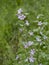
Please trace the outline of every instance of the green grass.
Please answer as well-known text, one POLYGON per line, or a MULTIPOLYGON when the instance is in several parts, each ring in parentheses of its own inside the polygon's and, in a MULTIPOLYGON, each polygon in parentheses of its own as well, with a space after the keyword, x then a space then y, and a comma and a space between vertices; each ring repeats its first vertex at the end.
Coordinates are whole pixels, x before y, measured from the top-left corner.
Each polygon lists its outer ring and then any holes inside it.
POLYGON ((40 65, 38 64, 42 63, 42 65, 49 65, 49 0, 0 0, 0 65, 21 65, 19 64, 24 65, 40 65), (37 24, 33 22, 37 20, 37 18, 36 18, 39 14, 43 14, 44 16, 39 18, 38 21, 47 22, 48 22, 48 25, 44 27, 44 30, 42 31, 46 36, 47 34, 48 39, 47 40, 43 40, 43 44, 41 46, 38 44, 39 43, 35 41, 35 37, 38 35, 40 34, 38 34, 39 30, 37 33, 35 31, 35 36, 34 37, 30 37, 28 34, 29 29, 30 30, 33 31, 33 29, 38 28, 37 24), (29 27, 28 25, 28 27, 24 25, 24 24, 25 24, 25 22, 18 19, 16 15, 17 14, 17 10, 20 8, 22 8, 24 13, 29 13, 27 16, 27 20, 29 21, 30 25, 29 27), (25 57, 29 57, 29 53, 28 53, 30 49, 32 49, 33 47, 36 51, 37 50, 34 56, 35 58, 36 56, 36 60, 34 63, 26 62, 23 61, 27 58, 25 57), (30 40, 35 42, 35 44, 27 49, 24 49, 23 44, 22 45, 23 41, 25 42, 30 40), (17 60, 15 58, 17 54, 18 55, 22 58, 17 60), (19 28, 25 29, 24 30, 22 33, 20 33, 19 28), (21 24, 25 26, 22 27, 21 28, 20 24, 21 24), (24 38, 23 35, 26 34, 26 35, 24 38), (45 47, 45 48, 42 47, 46 46, 45 47))

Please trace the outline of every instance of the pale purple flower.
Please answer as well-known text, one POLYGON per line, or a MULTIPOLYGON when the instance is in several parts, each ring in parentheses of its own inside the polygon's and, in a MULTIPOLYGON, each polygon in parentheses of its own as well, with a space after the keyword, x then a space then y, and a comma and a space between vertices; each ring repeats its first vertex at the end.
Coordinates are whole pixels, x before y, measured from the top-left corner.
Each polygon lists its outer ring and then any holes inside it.
POLYGON ((35 49, 31 49, 30 54, 33 55, 34 55, 35 51, 35 49))
POLYGON ((26 45, 24 42, 24 48, 28 48, 28 47, 33 45, 35 43, 32 41, 28 41, 27 43, 26 41, 26 45))
POLYGON ((31 56, 29 59, 30 62, 34 62, 35 60, 36 59, 31 56))
POLYGON ((30 46, 31 46, 35 43, 32 41, 28 41, 27 45, 30 46))
POLYGON ((23 20, 27 17, 26 16, 22 14, 20 14, 19 16, 18 14, 18 19, 23 20))
POLYGON ((21 14, 23 11, 21 8, 18 10, 18 14, 21 14))
POLYGON ((29 35, 32 36, 34 35, 33 32, 29 32, 29 35))
POLYGON ((39 36, 37 36, 36 39, 38 42, 41 42, 41 40, 39 36))
POLYGON ((25 23, 28 27, 29 25, 29 24, 28 20, 24 21, 27 23, 25 23))
POLYGON ((39 27, 40 26, 43 24, 40 20, 38 23, 39 27))
POLYGON ((44 34, 43 39, 47 39, 47 36, 45 35, 44 34))
POLYGON ((28 45, 26 44, 25 43, 24 48, 28 48, 28 45))

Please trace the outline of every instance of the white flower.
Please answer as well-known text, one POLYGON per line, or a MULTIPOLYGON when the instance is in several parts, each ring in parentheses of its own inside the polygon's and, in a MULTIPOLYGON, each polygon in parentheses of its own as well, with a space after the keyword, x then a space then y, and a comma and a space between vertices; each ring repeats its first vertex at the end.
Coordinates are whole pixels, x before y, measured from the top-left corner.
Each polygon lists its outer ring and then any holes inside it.
POLYGON ((33 34, 33 32, 29 32, 30 36, 34 35, 33 34))
POLYGON ((41 42, 41 40, 39 36, 37 36, 36 39, 38 42, 41 42))
POLYGON ((35 49, 31 49, 30 54, 33 55, 34 55, 35 51, 35 49))
POLYGON ((21 14, 23 11, 21 8, 18 10, 18 14, 21 14))
POLYGON ((31 57, 29 59, 30 62, 34 62, 35 60, 35 58, 31 57))
POLYGON ((31 46, 35 43, 32 41, 28 41, 27 45, 30 46, 31 46))
POLYGON ((47 36, 45 35, 44 34, 43 39, 47 39, 47 36))
POLYGON ((16 60, 20 59, 19 58, 18 54, 16 57, 16 60))
POLYGON ((40 20, 38 23, 39 27, 40 26, 43 24, 40 20))
POLYGON ((20 14, 19 16, 18 14, 18 19, 23 20, 27 17, 26 16, 22 14, 20 14))
POLYGON ((29 25, 29 24, 28 20, 24 21, 27 23, 25 23, 28 27, 29 25))
POLYGON ((43 34, 40 30, 40 34, 43 35, 43 34))

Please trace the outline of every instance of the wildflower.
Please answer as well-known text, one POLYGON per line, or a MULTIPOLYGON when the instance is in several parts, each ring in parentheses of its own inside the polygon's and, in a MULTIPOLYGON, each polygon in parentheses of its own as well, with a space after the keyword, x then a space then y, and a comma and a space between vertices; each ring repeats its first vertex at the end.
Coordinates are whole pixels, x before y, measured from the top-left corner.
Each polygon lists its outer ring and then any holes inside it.
POLYGON ((47 39, 47 36, 45 35, 44 34, 43 39, 47 39))
POLYGON ((24 43, 24 48, 28 48, 28 47, 33 45, 34 42, 32 41, 28 41, 25 45, 24 43))
POLYGON ((21 8, 18 10, 18 14, 21 14, 23 11, 21 8))
POLYGON ((19 16, 18 14, 18 19, 23 20, 27 17, 26 16, 22 14, 20 14, 19 16))
POLYGON ((16 60, 20 59, 19 58, 18 54, 16 57, 16 60))
POLYGON ((43 35, 43 34, 40 30, 40 34, 43 35))
POLYGON ((39 27, 40 26, 43 24, 40 20, 38 23, 39 27))
POLYGON ((29 25, 29 24, 28 20, 24 21, 27 23, 25 23, 28 27, 29 25))
POLYGON ((32 41, 28 41, 27 45, 30 46, 32 46, 34 42, 32 41))
POLYGON ((33 34, 33 32, 29 32, 30 36, 34 35, 33 34))
POLYGON ((30 62, 34 62, 35 60, 35 58, 31 57, 29 59, 30 62))
POLYGON ((27 17, 23 14, 22 15, 23 10, 21 8, 18 10, 18 14, 16 14, 18 17, 18 19, 23 20, 27 17))
POLYGON ((39 36, 37 36, 36 39, 38 42, 41 42, 41 40, 39 36))
POLYGON ((28 48, 27 43, 26 45, 25 43, 24 48, 28 48))
POLYGON ((30 54, 33 55, 34 55, 35 51, 35 49, 31 49, 30 54))

